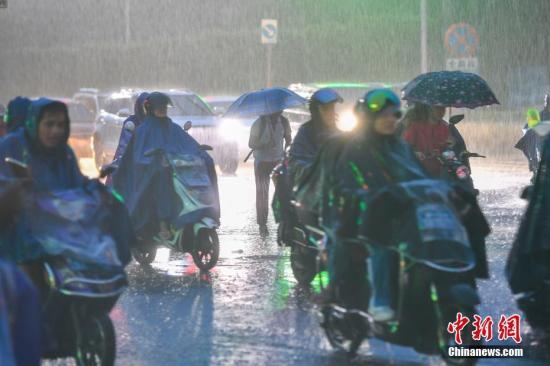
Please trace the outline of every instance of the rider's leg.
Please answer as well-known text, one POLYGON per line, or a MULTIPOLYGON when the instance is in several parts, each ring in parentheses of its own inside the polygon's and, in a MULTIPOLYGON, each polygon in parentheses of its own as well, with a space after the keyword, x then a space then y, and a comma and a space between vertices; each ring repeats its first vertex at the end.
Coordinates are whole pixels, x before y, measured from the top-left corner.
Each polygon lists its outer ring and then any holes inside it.
POLYGON ((382 248, 372 246, 370 249, 370 254, 368 260, 369 275, 372 291, 369 306, 369 311, 376 321, 386 321, 395 317, 395 313, 391 306, 392 302, 391 295, 391 258, 391 252, 382 248))

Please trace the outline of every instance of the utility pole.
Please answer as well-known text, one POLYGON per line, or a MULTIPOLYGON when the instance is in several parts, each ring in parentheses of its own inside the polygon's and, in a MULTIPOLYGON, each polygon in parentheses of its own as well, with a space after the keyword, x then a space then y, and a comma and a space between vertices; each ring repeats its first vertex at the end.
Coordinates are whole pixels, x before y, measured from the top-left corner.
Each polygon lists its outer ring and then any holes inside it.
POLYGON ((130 0, 126 0, 125 3, 124 16, 125 14, 125 45, 129 45, 131 33, 130 35, 130 0))
POLYGON ((426 73, 428 70, 427 44, 427 0, 420 0, 420 17, 421 23, 420 36, 421 62, 421 73, 426 73))

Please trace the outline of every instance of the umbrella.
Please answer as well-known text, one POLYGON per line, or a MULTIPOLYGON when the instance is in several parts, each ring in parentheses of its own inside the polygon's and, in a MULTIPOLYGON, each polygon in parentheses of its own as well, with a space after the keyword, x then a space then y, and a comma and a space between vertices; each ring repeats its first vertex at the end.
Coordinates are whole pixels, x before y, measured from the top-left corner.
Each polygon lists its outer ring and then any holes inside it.
POLYGON ((428 104, 426 105, 436 106, 473 109, 477 107, 495 104, 500 104, 486 82, 477 74, 455 71, 441 71, 439 72, 432 72, 420 75, 406 85, 403 89, 403 99, 410 102, 428 104))
POLYGON ((307 103, 307 100, 295 93, 285 88, 266 88, 258 91, 247 93, 238 98, 228 109, 223 117, 241 118, 252 117, 271 114, 282 111, 288 108, 296 107, 307 103))

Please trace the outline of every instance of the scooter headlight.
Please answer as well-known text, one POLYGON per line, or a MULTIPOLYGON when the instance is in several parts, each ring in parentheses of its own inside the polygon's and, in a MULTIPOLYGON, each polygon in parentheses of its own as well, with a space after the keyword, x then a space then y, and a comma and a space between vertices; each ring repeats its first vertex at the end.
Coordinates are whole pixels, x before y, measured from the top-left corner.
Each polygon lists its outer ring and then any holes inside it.
POLYGON ((352 112, 345 112, 345 113, 341 115, 338 119, 336 123, 337 128, 342 131, 344 132, 348 132, 353 130, 357 125, 357 120, 355 116, 352 112))

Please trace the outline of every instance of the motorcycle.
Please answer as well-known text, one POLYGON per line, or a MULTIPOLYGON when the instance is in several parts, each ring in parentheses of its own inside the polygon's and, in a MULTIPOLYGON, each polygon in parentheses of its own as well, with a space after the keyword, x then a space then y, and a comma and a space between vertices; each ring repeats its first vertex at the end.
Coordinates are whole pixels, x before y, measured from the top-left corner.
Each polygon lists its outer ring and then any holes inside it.
POLYGON ((278 225, 277 236, 277 241, 280 246, 289 246, 291 251, 290 258, 290 262, 293 274, 298 283, 304 286, 309 286, 319 271, 320 265, 317 264, 318 242, 324 238, 324 233, 318 226, 317 216, 296 207, 292 197, 292 179, 289 174, 288 169, 288 157, 285 157, 281 163, 274 168, 271 176, 275 189, 272 206, 275 220, 278 225))
MULTIPOLYGON (((113 206, 122 204, 98 181, 92 180, 81 188, 47 192, 26 190, 22 204, 20 223, 24 230, 14 232, 21 240, 11 237, 21 251, 28 253, 35 260, 21 265, 39 290, 42 301, 43 337, 46 343, 43 347, 43 358, 52 359, 71 357, 75 359, 77 365, 114 365, 116 352, 115 332, 109 313, 128 284, 122 261, 124 249, 118 240, 117 234, 105 230, 111 227, 113 206)), ((15 176, 19 178, 24 189, 30 180, 27 165, 7 157, 6 163, 10 165, 15 176)))
MULTIPOLYGON (((179 199, 181 206, 179 217, 192 215, 196 218, 194 223, 182 225, 174 228, 175 233, 170 239, 163 238, 157 234, 150 237, 138 237, 138 243, 131 251, 137 262, 143 265, 149 265, 154 261, 157 247, 162 246, 178 252, 187 252, 191 254, 194 262, 199 269, 207 271, 215 266, 219 257, 219 239, 217 234, 218 222, 210 212, 219 210, 215 188, 208 174, 207 166, 204 160, 199 156, 191 154, 171 154, 159 149, 145 152, 146 157, 154 157, 158 163, 170 170, 175 193, 179 199)), ((205 151, 213 150, 210 146, 201 145, 201 149, 205 151)))
MULTIPOLYGON (((359 218, 357 236, 347 241, 352 253, 364 253, 359 264, 368 267, 368 253, 374 246, 391 252, 392 264, 388 269, 391 273, 392 306, 396 311, 396 317, 389 321, 376 321, 368 311, 349 307, 337 299, 337 303, 323 305, 321 309, 322 327, 331 345, 354 356, 364 339, 374 337, 390 343, 411 347, 419 352, 427 354, 440 354, 448 364, 470 365, 476 363, 474 358, 448 358, 447 347, 455 345, 454 336, 447 331, 448 324, 456 319, 458 312, 472 318, 480 301, 475 285, 475 279, 472 272, 476 265, 476 257, 469 243, 469 234, 460 220, 471 208, 475 200, 470 193, 459 187, 455 189, 443 181, 422 180, 393 185, 368 198, 366 193, 357 191, 349 195, 350 207, 356 207, 345 215, 354 222, 359 218)), ((471 337, 472 328, 466 327, 462 333, 464 345, 477 345, 481 343, 471 337)), ((353 297, 364 296, 362 303, 368 304, 371 295, 368 291, 353 293, 353 297)))

